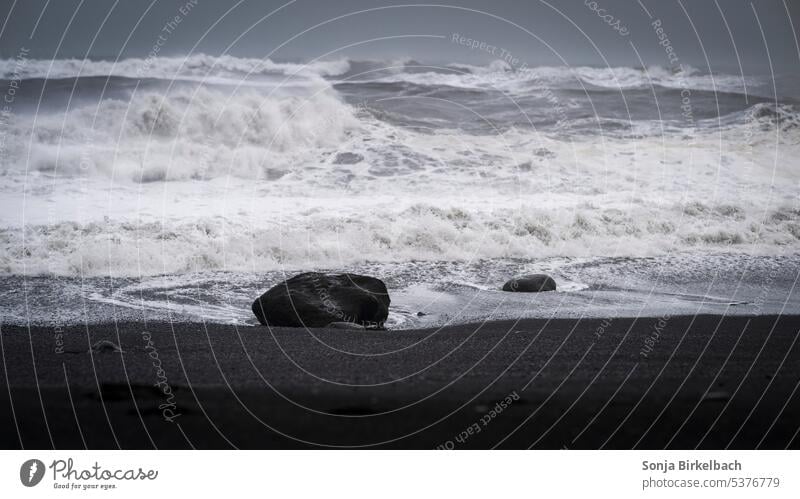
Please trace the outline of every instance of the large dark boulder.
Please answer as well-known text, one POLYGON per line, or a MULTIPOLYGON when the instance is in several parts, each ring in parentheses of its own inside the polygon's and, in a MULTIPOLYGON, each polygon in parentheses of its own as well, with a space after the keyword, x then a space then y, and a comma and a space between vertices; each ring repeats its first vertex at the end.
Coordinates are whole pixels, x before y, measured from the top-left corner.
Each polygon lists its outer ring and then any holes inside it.
POLYGON ((532 274, 512 279, 505 283, 502 289, 503 291, 516 292, 531 292, 556 291, 556 283, 550 276, 543 274, 532 274))
POLYGON ((327 274, 311 272, 297 275, 273 287, 253 302, 252 311, 262 325, 293 327, 324 327, 333 322, 350 322, 370 328, 383 328, 388 315, 390 300, 386 286, 381 280, 372 277, 354 274, 327 274))

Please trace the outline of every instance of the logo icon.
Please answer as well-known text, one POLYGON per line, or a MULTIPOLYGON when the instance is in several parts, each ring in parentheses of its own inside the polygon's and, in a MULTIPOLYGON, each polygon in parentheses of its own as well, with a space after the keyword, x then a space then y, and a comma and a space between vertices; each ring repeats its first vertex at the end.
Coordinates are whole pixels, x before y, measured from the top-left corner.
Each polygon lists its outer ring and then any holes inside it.
POLYGON ((43 462, 37 459, 30 459, 23 463, 20 469, 20 479, 23 485, 27 487, 32 487, 37 485, 42 479, 45 473, 45 466, 43 462))

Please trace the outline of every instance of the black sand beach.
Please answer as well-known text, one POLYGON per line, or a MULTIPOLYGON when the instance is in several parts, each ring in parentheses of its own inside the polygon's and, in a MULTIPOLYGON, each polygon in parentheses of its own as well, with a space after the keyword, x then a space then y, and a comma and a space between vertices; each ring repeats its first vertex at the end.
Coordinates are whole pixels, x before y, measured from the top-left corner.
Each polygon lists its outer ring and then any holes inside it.
POLYGON ((794 316, 727 317, 713 316, 500 322, 415 331, 362 331, 223 326, 180 323, 126 323, 56 328, 3 326, 0 412, 1 448, 305 448, 309 447, 626 449, 695 448, 779 449, 800 447, 800 347, 797 342, 800 319, 794 316), (103 339, 121 345, 122 354, 103 344, 90 353, 88 348, 103 339))

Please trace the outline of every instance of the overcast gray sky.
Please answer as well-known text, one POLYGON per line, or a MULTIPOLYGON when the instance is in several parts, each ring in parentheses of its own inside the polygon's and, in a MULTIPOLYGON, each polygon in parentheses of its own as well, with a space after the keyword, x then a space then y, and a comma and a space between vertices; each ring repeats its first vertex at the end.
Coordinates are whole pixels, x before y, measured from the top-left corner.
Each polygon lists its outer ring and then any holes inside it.
POLYGON ((30 50, 29 57, 45 59, 79 57, 103 58, 124 57, 147 57, 168 21, 180 16, 180 23, 164 38, 161 54, 182 55, 192 52, 271 58, 275 60, 306 60, 349 45, 331 56, 378 59, 407 57, 426 62, 488 63, 497 57, 452 42, 453 32, 504 49, 528 65, 554 64, 587 65, 639 65, 639 55, 646 64, 668 65, 668 58, 651 23, 658 18, 680 62, 722 71, 737 67, 740 59, 746 73, 768 72, 770 57, 777 72, 797 72, 800 65, 797 42, 792 26, 800 30, 800 5, 794 0, 682 0, 595 0, 603 18, 582 0, 490 0, 459 0, 436 6, 404 6, 407 2, 388 0, 296 0, 267 18, 268 14, 288 2, 272 0, 0 0, 0 16, 5 21, 0 37, 0 55, 10 59, 22 48, 30 50), (608 24, 630 31, 626 37, 608 24))

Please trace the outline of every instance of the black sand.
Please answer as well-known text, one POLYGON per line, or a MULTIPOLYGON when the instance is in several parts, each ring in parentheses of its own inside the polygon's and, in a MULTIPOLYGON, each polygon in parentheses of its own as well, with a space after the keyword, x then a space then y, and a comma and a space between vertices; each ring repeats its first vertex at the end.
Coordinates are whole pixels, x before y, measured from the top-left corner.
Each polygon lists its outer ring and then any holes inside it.
POLYGON ((27 328, 3 326, 0 412, 1 448, 285 448, 317 446, 416 448, 696 448, 800 448, 800 347, 797 343, 800 317, 734 317, 702 316, 663 318, 500 322, 422 331, 367 331, 276 329, 189 324, 111 324, 64 328, 27 328), (124 354, 101 348, 89 354, 89 346, 104 339, 121 344, 124 354), (652 350, 644 358, 642 350, 648 342, 652 350))

